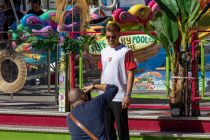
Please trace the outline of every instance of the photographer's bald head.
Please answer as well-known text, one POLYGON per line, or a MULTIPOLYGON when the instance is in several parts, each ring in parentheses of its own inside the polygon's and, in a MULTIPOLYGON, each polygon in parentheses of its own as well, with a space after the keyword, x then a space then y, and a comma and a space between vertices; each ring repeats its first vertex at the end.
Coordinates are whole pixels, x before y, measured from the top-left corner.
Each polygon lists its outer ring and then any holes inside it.
POLYGON ((73 107, 76 107, 77 105, 87 101, 89 101, 88 96, 84 91, 78 88, 73 88, 73 90, 72 88, 68 94, 68 98, 73 107))

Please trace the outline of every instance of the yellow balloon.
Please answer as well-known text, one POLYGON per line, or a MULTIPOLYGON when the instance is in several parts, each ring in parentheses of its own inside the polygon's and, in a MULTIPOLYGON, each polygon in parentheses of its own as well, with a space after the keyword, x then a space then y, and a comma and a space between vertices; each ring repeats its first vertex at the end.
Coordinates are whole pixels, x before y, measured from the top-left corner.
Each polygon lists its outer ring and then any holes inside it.
POLYGON ((127 11, 130 13, 130 14, 138 17, 141 19, 147 20, 147 18, 148 20, 151 13, 151 9, 147 6, 141 4, 137 4, 133 6, 127 11))

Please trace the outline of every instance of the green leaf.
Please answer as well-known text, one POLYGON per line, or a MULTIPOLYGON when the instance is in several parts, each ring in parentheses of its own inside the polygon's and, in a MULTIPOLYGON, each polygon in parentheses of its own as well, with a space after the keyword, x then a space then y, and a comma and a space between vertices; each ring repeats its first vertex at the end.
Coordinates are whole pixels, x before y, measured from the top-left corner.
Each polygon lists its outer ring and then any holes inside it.
POLYGON ((168 57, 170 49, 169 43, 170 44, 166 36, 162 33, 161 33, 159 38, 162 46, 165 50, 168 57))
POLYGON ((163 14, 158 16, 160 17, 155 17, 157 18, 153 21, 153 25, 155 28, 155 30, 157 34, 157 35, 159 39, 161 35, 164 34, 164 35, 168 40, 168 42, 173 43, 177 40, 179 32, 178 27, 178 26, 177 22, 176 22, 172 20, 164 13, 161 13, 163 14))
POLYGON ((199 0, 192 0, 191 6, 190 9, 190 13, 188 21, 188 27, 192 27, 194 24, 196 19, 199 14, 200 2, 199 0))
POLYGON ((176 20, 177 15, 178 17, 179 11, 179 10, 176 0, 156 0, 156 1, 158 4, 161 10, 163 10, 167 15, 169 17, 174 20, 176 20))
POLYGON ((190 9, 191 4, 190 1, 192 0, 176 0, 177 2, 177 3, 179 10, 179 17, 182 25, 185 26, 188 20, 190 9))
MULTIPOLYGON (((191 3, 196 0, 181 0, 183 3, 181 3, 184 7, 186 14, 189 15, 190 14, 190 10, 192 10, 188 7, 191 7, 191 3)), ((178 0, 176 0, 178 1, 180 0, 178 0)))
POLYGON ((34 45, 38 43, 38 37, 34 36, 32 36, 27 39, 27 43, 32 43, 30 44, 34 45))
POLYGON ((178 25, 176 21, 170 20, 170 18, 166 15, 162 17, 162 20, 163 26, 165 30, 165 34, 169 40, 169 42, 173 43, 177 40, 178 36, 178 25))

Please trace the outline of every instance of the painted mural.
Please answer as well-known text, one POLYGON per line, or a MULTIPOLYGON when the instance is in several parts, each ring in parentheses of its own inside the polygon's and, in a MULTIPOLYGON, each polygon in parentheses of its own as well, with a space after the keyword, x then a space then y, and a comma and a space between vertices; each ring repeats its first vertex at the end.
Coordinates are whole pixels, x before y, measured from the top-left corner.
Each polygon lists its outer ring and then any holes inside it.
MULTIPOLYGON (((165 84, 166 78, 165 66, 166 60, 165 62, 166 56, 164 48, 160 48, 156 54, 150 57, 144 61, 138 62, 140 63, 137 62, 138 67, 136 71, 135 76, 133 90, 140 91, 165 91, 166 89, 166 82, 165 84)), ((103 41, 103 39, 97 42, 97 44, 98 48, 102 48, 97 50, 92 46, 89 47, 89 52, 95 56, 90 56, 86 59, 87 57, 86 55, 83 59, 91 61, 90 62, 90 66, 86 65, 86 70, 88 73, 88 69, 90 70, 91 68, 91 73, 96 73, 94 74, 85 74, 84 80, 85 78, 85 84, 92 83, 90 82, 100 81, 100 73, 97 69, 97 55, 100 54, 101 49, 106 47, 107 43, 105 39, 103 41)), ((205 92, 210 92, 210 47, 205 47, 205 71, 206 69, 205 76, 205 92)), ((198 48, 196 52, 196 56, 198 59, 198 63, 200 67, 200 51, 198 48)), ((199 72, 199 84, 200 88, 198 89, 202 90, 202 85, 201 72, 199 72)), ((126 41, 126 38, 121 38, 121 42, 128 45, 125 41, 126 41)), ((142 45, 142 43, 141 43, 137 45, 142 45)))
MULTIPOLYGON (((144 62, 138 63, 138 68, 135 77, 133 90, 166 90, 165 79, 166 79, 165 66, 165 59, 166 55, 164 50, 162 47, 159 52, 154 56, 144 62)), ((210 51, 209 47, 206 47, 205 50, 205 92, 210 92, 210 51)), ((198 63, 200 67, 200 51, 198 48, 196 52, 196 56, 198 59, 198 63)), ((201 72, 199 72, 199 89, 202 90, 202 85, 201 72)))

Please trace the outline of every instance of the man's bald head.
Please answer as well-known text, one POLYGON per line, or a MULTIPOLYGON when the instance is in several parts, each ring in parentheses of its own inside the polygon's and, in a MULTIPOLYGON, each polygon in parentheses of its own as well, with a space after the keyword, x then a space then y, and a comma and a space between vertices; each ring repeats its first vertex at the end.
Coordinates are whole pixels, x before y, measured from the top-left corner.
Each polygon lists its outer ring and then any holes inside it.
POLYGON ((68 94, 68 98, 71 104, 72 103, 76 103, 74 102, 78 101, 82 99, 81 97, 83 96, 81 95, 85 93, 80 89, 78 88, 73 88, 73 90, 72 88, 68 94))

